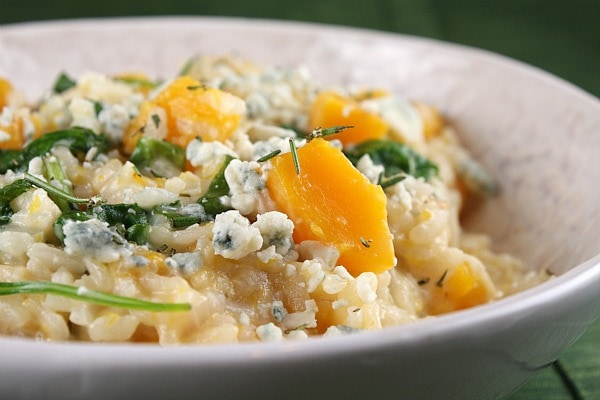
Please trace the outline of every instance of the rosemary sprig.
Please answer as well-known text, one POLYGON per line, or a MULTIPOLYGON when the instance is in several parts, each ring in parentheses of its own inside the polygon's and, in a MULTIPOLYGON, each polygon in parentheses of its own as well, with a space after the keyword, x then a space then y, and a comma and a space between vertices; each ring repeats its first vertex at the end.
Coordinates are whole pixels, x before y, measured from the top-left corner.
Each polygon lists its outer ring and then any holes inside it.
POLYGON ((443 283, 448 273, 448 272, 447 268, 443 273, 438 281, 436 282, 436 286, 441 287, 443 286, 443 283))
POLYGON ((300 166, 298 158, 297 150, 294 139, 293 138, 289 138, 289 144, 293 162, 296 173, 298 176, 300 173, 300 166))
POLYGON ((390 187, 403 180, 406 178, 406 174, 402 173, 389 177, 385 177, 384 178, 383 173, 379 176, 378 184, 384 189, 390 187))
POLYGON ((264 162, 276 156, 281 153, 281 150, 277 149, 261 157, 256 161, 259 162, 264 162))
POLYGON ((193 90, 206 89, 206 86, 203 84, 199 84, 197 85, 193 85, 187 86, 188 91, 189 90, 193 90))
POLYGON ((66 201, 71 203, 78 204, 86 204, 90 203, 91 199, 83 198, 76 197, 68 193, 37 177, 27 172, 24 175, 24 179, 32 184, 37 187, 45 190, 48 194, 53 195, 66 201))
POLYGON ((365 238, 361 236, 360 239, 362 245, 366 248, 370 248, 372 240, 366 239, 365 238))
POLYGON ((335 126, 324 128, 318 127, 312 130, 306 137, 307 141, 317 138, 331 135, 339 133, 349 128, 355 128, 352 126, 338 125, 340 126, 335 126))
POLYGON ((0 296, 4 295, 23 294, 52 294, 100 305, 145 311, 158 312, 168 312, 187 311, 191 309, 191 304, 187 303, 161 303, 153 302, 91 290, 81 286, 80 287, 44 281, 26 281, 22 282, 0 282, 0 296))

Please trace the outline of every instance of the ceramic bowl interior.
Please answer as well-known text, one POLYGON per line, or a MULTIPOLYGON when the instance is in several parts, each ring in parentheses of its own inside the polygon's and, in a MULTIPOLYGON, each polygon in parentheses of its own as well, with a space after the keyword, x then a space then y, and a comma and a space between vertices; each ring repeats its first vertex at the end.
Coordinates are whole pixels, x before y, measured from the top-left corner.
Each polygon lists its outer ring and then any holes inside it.
POLYGON ((196 53, 219 54, 234 52, 265 65, 306 65, 319 82, 384 86, 411 99, 417 99, 437 105, 458 130, 464 143, 501 183, 501 195, 472 211, 466 221, 468 229, 490 233, 498 250, 506 250, 524 259, 533 268, 550 270, 560 276, 549 283, 497 303, 410 325, 338 339, 322 339, 294 344, 162 349, 143 346, 96 346, 81 344, 51 344, 1 338, 0 349, 14 365, 0 367, 2 385, 18 398, 45 390, 52 398, 66 395, 109 396, 120 398, 141 394, 154 399, 179 388, 182 398, 192 398, 202 384, 205 398, 226 398, 247 394, 273 399, 287 393, 287 398, 325 397, 336 398, 377 398, 400 393, 426 398, 498 398, 514 389, 533 373, 560 355, 599 314, 600 255, 600 102, 592 96, 542 71, 483 51, 412 37, 337 27, 267 21, 205 18, 156 19, 81 21, 0 27, 0 75, 9 76, 33 99, 63 70, 75 76, 89 69, 109 73, 140 70, 155 76, 171 77, 187 57, 196 53), (28 371, 34 378, 25 389, 22 374, 28 371), (66 377, 75 383, 70 390, 64 384, 66 377))

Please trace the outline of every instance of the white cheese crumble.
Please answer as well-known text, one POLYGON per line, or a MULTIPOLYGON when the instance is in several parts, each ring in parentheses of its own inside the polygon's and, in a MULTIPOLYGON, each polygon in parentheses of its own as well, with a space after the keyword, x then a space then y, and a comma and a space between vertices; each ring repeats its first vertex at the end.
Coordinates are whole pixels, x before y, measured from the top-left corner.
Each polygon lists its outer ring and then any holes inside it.
POLYGON ((288 218, 286 214, 276 211, 271 211, 266 213, 257 215, 257 220, 251 225, 258 228, 263 238, 263 250, 273 245, 277 254, 286 255, 294 248, 294 244, 292 236, 294 228, 293 222, 288 218))
POLYGON ((366 100, 360 103, 361 107, 367 111, 376 113, 390 125, 391 132, 397 136, 402 142, 410 144, 421 144, 424 140, 423 123, 418 112, 410 102, 403 98, 392 96, 384 96, 384 97, 366 100))
POLYGON ((219 141, 204 142, 194 138, 188 145, 186 149, 186 157, 190 164, 195 167, 202 166, 204 167, 208 165, 222 164, 226 155, 227 155, 237 158, 237 154, 231 149, 219 141))
POLYGON ((196 251, 192 252, 185 252, 177 253, 172 256, 165 259, 165 264, 170 267, 174 269, 178 269, 182 272, 184 276, 192 273, 198 270, 202 265, 202 257, 200 251, 196 251))
POLYGON ((65 253, 77 255, 84 257, 89 257, 101 262, 113 262, 119 260, 120 256, 129 253, 125 245, 119 244, 126 241, 120 236, 108 228, 108 224, 97 219, 91 219, 87 221, 67 221, 63 226, 65 253))
POLYGON ((40 117, 49 125, 57 129, 62 129, 68 127, 72 119, 71 113, 67 107, 67 101, 58 95, 52 95, 45 101, 41 103, 39 110, 40 117))
POLYGON ((339 257, 339 251, 332 246, 327 245, 318 241, 310 240, 303 241, 297 246, 297 250, 301 258, 307 260, 317 260, 323 265, 333 269, 339 257))
POLYGON ((265 188, 265 182, 260 172, 260 164, 253 161, 250 162, 234 159, 229 164, 224 172, 225 179, 230 189, 230 205, 244 215, 250 214, 256 211, 260 201, 260 191, 265 188))
POLYGON ((279 342, 283 340, 283 333, 281 329, 271 322, 260 326, 256 328, 256 333, 259 339, 264 342, 279 342))
POLYGON ((290 151, 289 138, 276 137, 272 137, 268 139, 254 143, 254 150, 253 159, 257 160, 275 151, 279 151, 281 155, 290 151))
POLYGON ((10 107, 6 106, 0 110, 0 125, 7 126, 12 124, 13 120, 13 114, 14 116, 13 109, 10 107))
POLYGON ((229 210, 216 216, 212 230, 213 236, 213 244, 215 253, 230 259, 240 259, 251 253, 260 249, 263 243, 263 239, 259 229, 251 225, 248 219, 241 215, 239 211, 235 210, 229 210))
POLYGON ((120 143, 122 139, 124 131, 129 124, 130 118, 128 111, 124 106, 119 104, 113 105, 105 104, 98 115, 98 121, 101 126, 101 131, 106 134, 113 143, 120 143))
POLYGON ((325 337, 338 336, 350 334, 359 332, 359 330, 355 328, 349 326, 343 325, 339 325, 337 326, 330 326, 323 335, 325 337))
POLYGON ((275 301, 272 303, 272 307, 271 309, 273 317, 277 323, 282 323, 285 318, 288 314, 288 313, 284 306, 282 301, 275 301))
POLYGON ((71 126, 75 126, 87 128, 97 133, 101 133, 101 126, 96 115, 96 111, 94 103, 92 101, 82 98, 75 98, 71 100, 68 109, 72 116, 71 126))

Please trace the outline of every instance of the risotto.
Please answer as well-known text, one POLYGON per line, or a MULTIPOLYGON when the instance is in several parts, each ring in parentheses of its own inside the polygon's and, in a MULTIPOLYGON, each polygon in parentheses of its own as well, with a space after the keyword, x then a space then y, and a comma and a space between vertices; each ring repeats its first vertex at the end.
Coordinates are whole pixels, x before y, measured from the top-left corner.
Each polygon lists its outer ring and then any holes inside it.
POLYGON ((433 107, 378 88, 328 87, 313 81, 305 67, 262 67, 233 56, 213 57, 192 57, 176 77, 161 82, 137 73, 112 76, 89 72, 75 79, 63 73, 35 105, 24 104, 16 83, 0 79, 0 334, 54 340, 157 342, 161 345, 296 340, 322 335, 341 335, 397 325, 486 303, 536 284, 544 278, 510 255, 493 253, 488 236, 463 231, 459 218, 469 198, 493 196, 499 187, 462 146, 440 112, 433 107))

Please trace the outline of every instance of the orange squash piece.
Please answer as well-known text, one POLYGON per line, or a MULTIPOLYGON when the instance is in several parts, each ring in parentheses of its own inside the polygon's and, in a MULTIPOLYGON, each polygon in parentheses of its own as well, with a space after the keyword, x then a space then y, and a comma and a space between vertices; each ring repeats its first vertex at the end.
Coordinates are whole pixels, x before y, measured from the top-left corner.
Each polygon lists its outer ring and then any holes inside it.
POLYGON ((335 126, 354 126, 346 130, 342 133, 334 137, 338 139, 346 146, 359 143, 371 139, 379 139, 385 136, 389 128, 388 124, 378 116, 360 108, 359 103, 350 98, 344 97, 336 93, 326 91, 318 94, 313 102, 309 111, 309 124, 311 128, 315 128, 320 127, 325 128, 335 126))
POLYGON ((144 101, 141 105, 138 115, 130 121, 124 132, 122 140, 122 149, 125 154, 131 154, 134 150, 140 137, 144 134, 144 126, 149 122, 153 108, 152 104, 148 101, 144 101))
POLYGON ((187 76, 183 76, 176 79, 157 95, 152 101, 143 103, 139 114, 130 124, 126 130, 123 140, 123 151, 128 154, 132 152, 142 132, 142 128, 148 123, 154 123, 149 121, 154 107, 160 107, 165 111, 167 121, 158 121, 167 124, 167 136, 163 139, 185 148, 193 138, 199 137, 206 141, 226 141, 236 129, 245 111, 245 104, 243 100, 227 92, 214 88, 205 87, 196 80, 187 76))
POLYGON ((12 86, 8 80, 1 78, 0 79, 0 111, 1 113, 3 107, 9 104, 8 103, 9 96, 12 91, 12 86))
POLYGON ((0 123, 0 130, 2 133, 2 139, 0 139, 0 149, 4 149, 19 150, 24 146, 25 138, 23 132, 23 122, 22 118, 18 117, 14 117, 12 122, 8 125, 4 125, 0 123), (8 137, 5 135, 8 134, 8 137))
POLYGON ((373 184, 353 166, 341 151, 322 138, 316 138, 297 150, 300 172, 296 173, 294 161, 290 152, 271 159, 272 167, 267 174, 267 187, 279 210, 286 213, 295 224, 294 239, 296 243, 306 240, 315 240, 334 246, 340 253, 339 264, 343 265, 354 276, 367 271, 379 273, 394 267, 396 262, 392 239, 387 222, 386 197, 380 186, 373 184))
POLYGON ((428 308, 430 314, 435 315, 468 308, 487 302, 489 299, 489 295, 484 284, 481 279, 466 262, 456 268, 454 272, 449 276, 444 278, 440 284, 434 287, 432 293, 428 308))
MULTIPOLYGON (((0 130, 2 133, 0 141, 0 149, 11 149, 18 150, 22 148, 25 140, 23 133, 23 122, 22 118, 14 116, 8 125, 0 123, 0 130)), ((9 98, 13 88, 9 81, 8 81, 0 77, 0 113, 2 113, 2 109, 6 106, 8 106, 9 98)))

